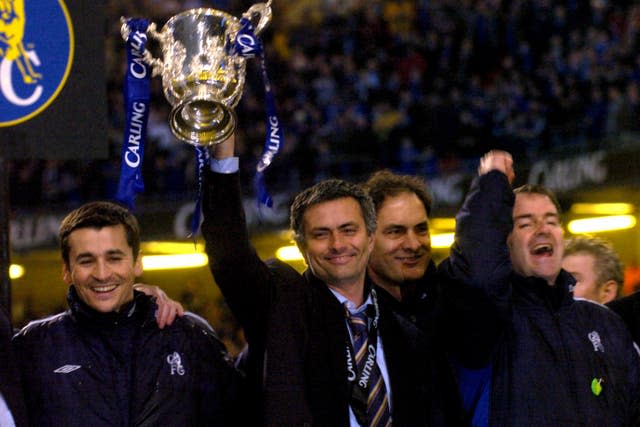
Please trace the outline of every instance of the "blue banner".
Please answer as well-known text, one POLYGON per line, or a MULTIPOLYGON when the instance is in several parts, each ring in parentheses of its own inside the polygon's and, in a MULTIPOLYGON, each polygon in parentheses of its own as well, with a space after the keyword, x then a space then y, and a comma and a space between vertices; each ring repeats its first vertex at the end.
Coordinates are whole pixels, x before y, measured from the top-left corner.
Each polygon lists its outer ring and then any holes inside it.
POLYGON ((126 117, 122 150, 120 180, 115 198, 133 210, 135 206, 135 195, 144 191, 144 185, 142 175, 142 167, 149 110, 151 69, 144 61, 143 56, 147 39, 146 31, 148 26, 148 21, 143 19, 129 19, 127 23, 129 30, 129 35, 126 43, 127 61, 127 69, 124 86, 124 94, 126 117))
POLYGON ((259 57, 265 93, 266 135, 263 151, 257 165, 255 179, 256 195, 259 202, 268 207, 272 207, 273 203, 272 199, 268 192, 265 179, 265 171, 269 166, 284 144, 284 133, 278 117, 275 100, 270 81, 267 74, 265 57, 261 40, 255 35, 253 26, 247 18, 241 18, 241 28, 236 37, 236 52, 243 57, 259 57))

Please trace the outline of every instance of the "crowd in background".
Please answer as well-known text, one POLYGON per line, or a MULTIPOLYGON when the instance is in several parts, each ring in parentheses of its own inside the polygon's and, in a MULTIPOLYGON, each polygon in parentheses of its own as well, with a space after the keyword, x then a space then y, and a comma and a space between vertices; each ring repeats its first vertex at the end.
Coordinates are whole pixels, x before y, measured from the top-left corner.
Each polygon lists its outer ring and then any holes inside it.
MULTIPOLYGON (((263 35, 268 73, 272 82, 285 135, 285 146, 267 176, 273 187, 295 190, 330 176, 360 179, 364 174, 383 167, 429 177, 474 165, 479 155, 492 147, 506 149, 523 162, 542 153, 558 153, 606 147, 634 140, 639 128, 640 86, 640 6, 631 1, 587 0, 464 0, 303 0, 288 2, 273 1, 273 21, 263 35)), ((238 17, 254 2, 235 0, 135 0, 109 0, 105 27, 106 81, 108 95, 110 158, 90 161, 23 160, 10 162, 11 201, 14 206, 28 206, 35 201, 72 203, 113 196, 119 174, 123 124, 122 82, 125 66, 124 45, 120 36, 119 16, 143 16, 161 25, 172 15, 193 7, 215 7, 238 17)), ((176 141, 166 124, 169 106, 162 94, 160 78, 154 78, 152 105, 144 167, 145 197, 191 198, 195 177, 195 157, 192 146, 176 141)), ((257 61, 249 60, 245 93, 236 110, 239 118, 238 150, 245 179, 250 180, 265 139, 264 91, 257 61)))
MULTIPOLYGON (((493 146, 511 152, 520 164, 545 153, 561 155, 578 150, 606 148, 640 140, 640 45, 640 5, 630 1, 586 0, 305 0, 289 1, 273 0, 273 21, 262 35, 267 65, 285 134, 285 145, 267 174, 272 188, 294 192, 324 178, 337 177, 359 180, 372 171, 385 167, 404 173, 430 177, 476 167, 478 157, 493 146)), ((192 7, 215 7, 238 17, 254 3, 246 0, 109 0, 105 26, 106 80, 110 155, 108 159, 82 160, 9 160, 11 204, 17 208, 61 204, 76 205, 87 200, 113 197, 118 182, 124 123, 122 84, 126 66, 119 16, 142 16, 162 25, 169 17, 192 7)), ((152 82, 153 94, 144 164, 145 192, 139 197, 166 200, 192 200, 196 176, 194 148, 175 139, 166 123, 170 107, 164 98, 159 77, 152 82)), ((257 61, 249 60, 244 95, 236 110, 239 120, 236 149, 241 159, 243 186, 247 191, 265 140, 264 90, 257 61)), ((204 307, 195 292, 180 296, 186 306, 210 319, 233 353, 239 350, 244 340, 233 321, 212 320, 229 313, 218 305, 204 307)))

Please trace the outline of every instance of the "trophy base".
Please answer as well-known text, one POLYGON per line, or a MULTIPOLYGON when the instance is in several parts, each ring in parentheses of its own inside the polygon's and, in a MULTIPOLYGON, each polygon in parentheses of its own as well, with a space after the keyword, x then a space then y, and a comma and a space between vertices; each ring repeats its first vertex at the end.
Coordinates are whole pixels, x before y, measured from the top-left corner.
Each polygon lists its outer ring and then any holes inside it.
POLYGON ((235 130, 236 124, 236 120, 235 113, 229 108, 218 102, 205 99, 191 99, 183 102, 172 109, 169 120, 171 129, 174 135, 180 140, 196 146, 208 146, 224 142, 231 134, 235 130))

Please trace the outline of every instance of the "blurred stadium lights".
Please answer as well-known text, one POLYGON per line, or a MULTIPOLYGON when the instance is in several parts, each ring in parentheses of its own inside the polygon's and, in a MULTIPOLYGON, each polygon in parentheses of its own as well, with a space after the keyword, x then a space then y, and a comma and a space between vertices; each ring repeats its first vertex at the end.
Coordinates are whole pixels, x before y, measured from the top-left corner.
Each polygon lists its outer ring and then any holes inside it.
POLYGON ((434 249, 446 249, 450 247, 454 241, 454 232, 456 224, 455 218, 439 217, 441 218, 433 218, 430 220, 431 236, 431 247, 434 249))
POLYGON ((441 218, 430 218, 429 224, 431 229, 440 230, 454 230, 456 225, 455 218, 445 218, 439 217, 441 218))
POLYGON ((154 270, 179 269, 186 268, 196 268, 208 265, 208 258, 204 251, 204 245, 190 242, 152 241, 141 243, 143 269, 147 271, 154 270))
POLYGON ((636 218, 632 215, 611 215, 609 216, 595 217, 578 219, 570 221, 567 227, 570 232, 574 234, 591 233, 595 233, 609 231, 621 230, 633 228, 636 224, 636 218))
POLYGON ((440 249, 449 248, 453 244, 454 240, 454 232, 448 233, 435 233, 431 235, 431 247, 436 249, 440 249))
POLYGON ((17 279, 23 276, 25 272, 25 270, 23 266, 18 264, 11 264, 9 268, 9 275, 10 279, 17 279))
POLYGON ((196 252, 200 253, 204 252, 204 244, 200 243, 195 244, 187 242, 154 241, 141 243, 141 250, 143 253, 154 254, 180 254, 196 252))
POLYGON ((635 209, 633 204, 625 203, 574 203, 570 209, 571 213, 579 215, 624 215, 633 213, 635 209))
POLYGON ((290 245, 286 246, 282 246, 276 250, 276 257, 280 260, 285 262, 290 261, 302 261, 303 257, 296 245, 290 245))
POLYGON ((208 261, 207 255, 203 253, 192 253, 188 254, 160 255, 146 255, 142 257, 143 268, 145 271, 156 270, 195 268, 207 265, 208 261))

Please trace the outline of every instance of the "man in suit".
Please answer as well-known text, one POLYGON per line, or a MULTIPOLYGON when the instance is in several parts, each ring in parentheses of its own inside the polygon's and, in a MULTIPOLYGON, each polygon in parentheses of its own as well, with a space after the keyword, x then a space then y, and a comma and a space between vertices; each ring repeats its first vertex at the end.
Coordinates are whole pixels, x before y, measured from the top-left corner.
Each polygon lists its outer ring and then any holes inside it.
POLYGON ((400 175, 385 170, 374 173, 366 182, 365 187, 372 199, 376 210, 377 228, 374 234, 374 245, 368 266, 368 273, 376 285, 380 287, 380 298, 388 299, 390 304, 424 331, 434 332, 438 290, 438 281, 436 268, 432 259, 429 220, 431 205, 431 198, 427 191, 425 182, 416 176, 400 175))
MULTIPOLYGON (((438 359, 438 371, 441 390, 446 397, 441 403, 448 405, 447 414, 460 414, 456 419, 448 419, 448 425, 455 425, 469 423, 464 421, 468 416, 463 413, 461 401, 457 398, 456 383, 446 352, 447 325, 441 310, 439 280, 435 264, 432 258, 430 231, 431 198, 424 180, 416 176, 396 174, 386 169, 372 174, 366 182, 365 187, 373 202, 376 210, 377 228, 374 234, 374 245, 368 265, 368 273, 377 288, 380 301, 415 324, 427 336, 431 357, 438 359)), ((468 402, 466 405, 469 409, 474 404, 468 402)), ((463 396, 469 394, 463 391, 463 396)))
POLYGON ((622 317, 628 328, 636 344, 640 346, 640 291, 637 291, 629 295, 613 300, 607 304, 608 307, 622 317))
POLYGON ((330 426, 387 425, 393 420, 393 425, 446 425, 434 363, 430 356, 424 336, 414 325, 379 301, 366 271, 376 226, 375 211, 370 198, 360 186, 337 180, 323 181, 297 195, 292 205, 290 220, 297 244, 309 268, 301 275, 285 264, 276 261, 264 263, 250 245, 242 205, 237 159, 234 155, 234 136, 212 148, 211 170, 206 173, 203 203, 204 221, 202 226, 213 275, 232 311, 244 329, 248 344, 247 371, 262 406, 262 422, 267 425, 315 425, 330 426), (368 323, 370 368, 374 363, 381 374, 389 415, 378 413, 379 418, 372 420, 361 393, 369 393, 365 370, 354 369, 355 330, 349 327, 347 316, 354 316, 359 312, 371 313, 368 323))

